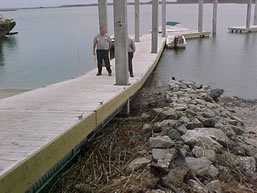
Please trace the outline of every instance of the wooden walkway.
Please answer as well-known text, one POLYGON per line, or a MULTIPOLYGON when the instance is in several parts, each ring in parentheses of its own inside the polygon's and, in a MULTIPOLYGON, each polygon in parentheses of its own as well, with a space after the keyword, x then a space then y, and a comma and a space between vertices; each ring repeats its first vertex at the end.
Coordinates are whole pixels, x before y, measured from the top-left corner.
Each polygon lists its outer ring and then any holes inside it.
POLYGON ((231 33, 246 33, 253 32, 257 32, 257 25, 252 25, 248 28, 247 28, 244 26, 240 26, 228 27, 228 31, 231 33))
POLYGON ((44 174, 51 168, 65 155, 69 152, 87 136, 91 132, 104 121, 118 108, 122 105, 139 89, 140 89, 156 65, 164 48, 165 38, 159 37, 158 55, 150 53, 151 49, 151 34, 141 36, 141 42, 136 43, 137 50, 133 59, 135 77, 130 79, 131 86, 115 86, 115 72, 114 61, 112 61, 113 76, 109 77, 104 67, 103 71, 103 76, 96 77, 97 68, 80 77, 52 85, 0 100, 0 193, 21 193, 27 190, 44 174), (81 120, 77 119, 79 115, 84 115, 81 120))

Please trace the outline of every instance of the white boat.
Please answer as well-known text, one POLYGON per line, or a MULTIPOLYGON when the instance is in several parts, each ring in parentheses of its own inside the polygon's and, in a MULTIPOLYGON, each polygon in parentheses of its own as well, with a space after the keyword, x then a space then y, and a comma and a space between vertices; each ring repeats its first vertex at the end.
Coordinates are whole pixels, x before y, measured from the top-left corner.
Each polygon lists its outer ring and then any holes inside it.
MULTIPOLYGON (((166 24, 166 32, 167 34, 175 32, 177 32, 190 31, 190 29, 188 28, 183 28, 180 22, 171 21, 167 21, 166 24)), ((158 33, 162 33, 162 26, 160 26, 158 31, 160 32, 158 33)))
POLYGON ((169 48, 186 48, 186 40, 184 36, 182 35, 168 35, 166 39, 166 47, 169 48))

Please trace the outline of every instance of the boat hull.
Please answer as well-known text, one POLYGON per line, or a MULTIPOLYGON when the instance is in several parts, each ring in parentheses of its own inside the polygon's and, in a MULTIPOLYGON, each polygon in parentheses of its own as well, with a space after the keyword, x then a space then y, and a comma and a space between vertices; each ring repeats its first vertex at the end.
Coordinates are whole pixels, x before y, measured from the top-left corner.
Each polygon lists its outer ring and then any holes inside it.
POLYGON ((15 27, 16 23, 15 21, 11 21, 11 22, 4 23, 0 23, 0 36, 6 35, 15 27))

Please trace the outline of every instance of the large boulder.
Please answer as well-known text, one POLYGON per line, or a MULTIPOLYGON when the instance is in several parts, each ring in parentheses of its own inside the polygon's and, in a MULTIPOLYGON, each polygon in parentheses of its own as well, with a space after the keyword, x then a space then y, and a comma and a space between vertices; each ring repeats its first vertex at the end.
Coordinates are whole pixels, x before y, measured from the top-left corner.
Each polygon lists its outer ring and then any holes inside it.
POLYGON ((207 157, 197 158, 191 157, 187 157, 186 159, 185 157, 186 162, 191 169, 197 174, 195 175, 207 176, 212 177, 216 177, 218 174, 218 169, 211 164, 213 163, 206 158, 207 157))
POLYGON ((205 157, 209 160, 213 162, 217 161, 216 160, 216 154, 214 150, 210 150, 202 148, 203 147, 195 146, 192 151, 193 155, 198 158, 205 157))
POLYGON ((252 157, 248 157, 238 156, 234 161, 234 165, 241 170, 243 170, 244 171, 246 175, 251 176, 255 173, 256 169, 256 162, 254 158, 252 157))
POLYGON ((174 146, 175 142, 171 140, 168 136, 159 136, 155 137, 150 137, 149 142, 150 142, 150 146, 153 148, 169 148, 173 146, 174 146))
POLYGON ((188 130, 186 134, 182 136, 183 141, 187 144, 191 145, 192 146, 200 146, 207 149, 214 150, 218 150, 222 148, 222 145, 218 142, 227 143, 228 140, 225 134, 220 130, 213 128, 198 128, 194 130, 188 130))
POLYGON ((168 136, 173 140, 181 140, 181 136, 179 132, 175 129, 174 128, 170 128, 168 131, 168 136))
POLYGON ((219 97, 224 93, 224 89, 213 89, 211 90, 209 95, 213 98, 213 100, 217 102, 219 97))
POLYGON ((192 129, 199 128, 203 127, 203 125, 200 120, 199 122, 199 119, 195 118, 187 124, 186 125, 187 129, 192 129))

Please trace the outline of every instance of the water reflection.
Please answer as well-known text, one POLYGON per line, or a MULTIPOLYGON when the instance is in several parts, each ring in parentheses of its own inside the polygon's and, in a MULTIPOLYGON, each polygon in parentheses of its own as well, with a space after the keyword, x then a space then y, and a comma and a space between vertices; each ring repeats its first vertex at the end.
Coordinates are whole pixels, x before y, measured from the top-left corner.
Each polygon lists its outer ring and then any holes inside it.
POLYGON ((5 50, 12 50, 17 47, 17 44, 16 37, 12 36, 13 37, 3 36, 1 37, 0 38, 0 68, 4 66, 6 62, 5 61, 5 50))

